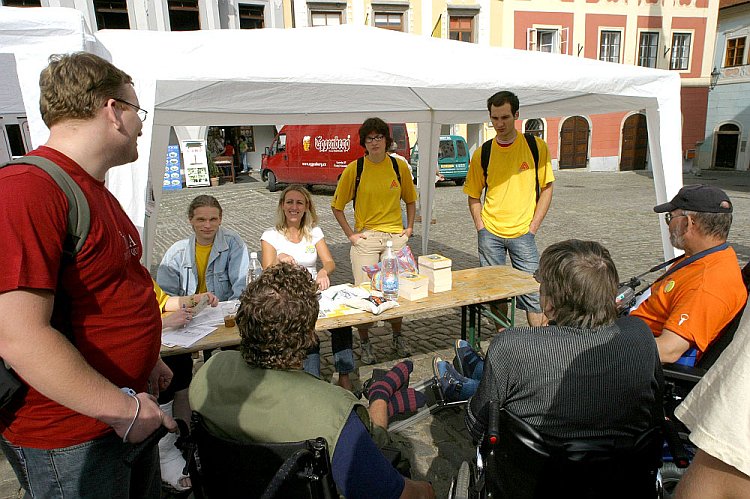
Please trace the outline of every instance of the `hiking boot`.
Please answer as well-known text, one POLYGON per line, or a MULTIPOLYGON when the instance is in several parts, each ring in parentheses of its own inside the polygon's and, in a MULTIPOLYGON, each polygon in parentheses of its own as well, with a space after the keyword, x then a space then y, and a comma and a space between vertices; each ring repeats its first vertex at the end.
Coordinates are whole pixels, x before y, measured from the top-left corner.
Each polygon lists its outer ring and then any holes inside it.
POLYGON ((374 352, 371 342, 360 342, 361 352, 361 357, 360 359, 363 364, 371 365, 377 363, 377 359, 374 352))
POLYGON ((466 379, 465 377, 461 376, 451 364, 439 357, 433 358, 433 371, 441 392, 446 401, 451 402, 462 400, 461 395, 461 390, 466 379))
POLYGON ((394 335, 392 341, 392 346, 395 351, 399 357, 407 357, 411 355, 411 348, 409 343, 407 339, 402 335, 394 335))
POLYGON ((455 341, 454 347, 455 355, 453 364, 459 373, 468 378, 477 379, 481 379, 481 374, 477 377, 473 376, 479 366, 483 363, 483 360, 477 352, 471 346, 466 340, 459 339, 455 341))

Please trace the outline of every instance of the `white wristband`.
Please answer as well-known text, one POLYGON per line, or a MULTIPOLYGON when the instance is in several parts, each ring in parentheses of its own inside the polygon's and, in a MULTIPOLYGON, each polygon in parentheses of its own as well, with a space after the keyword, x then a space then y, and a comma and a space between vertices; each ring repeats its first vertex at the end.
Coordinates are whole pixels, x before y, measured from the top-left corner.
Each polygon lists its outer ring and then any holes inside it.
POLYGON ((135 414, 126 431, 123 437, 123 443, 127 443, 127 439, 136 421, 140 411, 140 401, 137 397, 135 391, 129 388, 123 387, 121 391, 135 399, 137 405, 135 414))

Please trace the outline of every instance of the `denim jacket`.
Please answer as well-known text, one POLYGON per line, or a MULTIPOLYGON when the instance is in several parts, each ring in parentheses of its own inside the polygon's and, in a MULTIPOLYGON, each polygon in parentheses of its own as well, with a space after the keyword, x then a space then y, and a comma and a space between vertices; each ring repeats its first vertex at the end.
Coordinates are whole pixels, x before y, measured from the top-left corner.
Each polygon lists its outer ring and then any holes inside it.
MULTIPOLYGON (((205 276, 207 290, 213 293, 222 301, 239 298, 246 285, 246 278, 249 266, 249 259, 246 245, 239 234, 233 230, 220 227, 216 233, 206 269, 205 276)), ((158 268, 156 281, 163 291, 172 296, 187 296, 195 293, 197 285, 197 267, 195 261, 195 252, 196 238, 194 234, 188 238, 175 243, 166 252, 158 268)))

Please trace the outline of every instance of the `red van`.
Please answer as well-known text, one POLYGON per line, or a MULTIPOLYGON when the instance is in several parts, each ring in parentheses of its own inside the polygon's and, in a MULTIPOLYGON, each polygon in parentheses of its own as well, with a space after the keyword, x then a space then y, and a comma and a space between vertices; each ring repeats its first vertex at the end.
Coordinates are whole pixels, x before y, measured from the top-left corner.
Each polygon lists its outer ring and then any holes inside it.
MULTIPOLYGON (((364 155, 366 151, 359 144, 358 130, 361 124, 339 124, 335 125, 285 125, 262 156, 261 177, 267 184, 268 189, 272 192, 276 191, 280 183, 297 183, 309 186, 316 184, 321 185, 336 185, 343 170, 349 163, 364 155)), ((404 157, 408 163, 410 156, 410 146, 406 125, 403 123, 389 124, 392 137, 396 145, 394 152, 404 157)))

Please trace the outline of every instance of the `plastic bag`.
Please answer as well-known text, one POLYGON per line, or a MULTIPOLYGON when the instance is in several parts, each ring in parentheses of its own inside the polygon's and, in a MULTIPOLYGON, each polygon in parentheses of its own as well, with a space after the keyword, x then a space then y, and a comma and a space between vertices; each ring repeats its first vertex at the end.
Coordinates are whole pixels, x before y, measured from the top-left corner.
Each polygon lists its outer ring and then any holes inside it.
MULTIPOLYGON (((418 273, 418 267, 411 250, 407 244, 396 253, 399 274, 400 273, 408 272, 411 273, 418 273)), ((363 271, 365 271, 371 281, 371 288, 382 292, 382 276, 381 272, 382 268, 382 261, 370 266, 362 266, 363 271)))
POLYGON ((394 307, 399 306, 398 302, 386 300, 385 298, 378 296, 371 295, 366 298, 354 298, 345 301, 345 304, 351 307, 370 312, 377 316, 384 311, 394 307))

